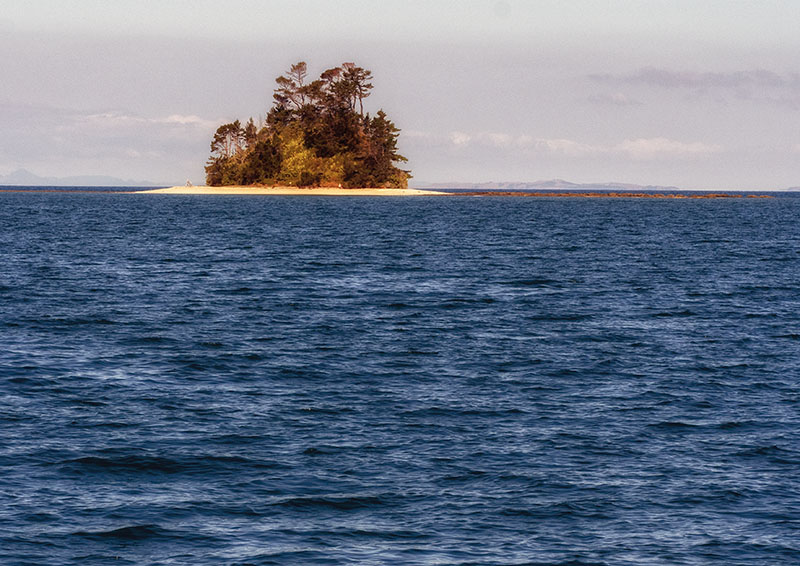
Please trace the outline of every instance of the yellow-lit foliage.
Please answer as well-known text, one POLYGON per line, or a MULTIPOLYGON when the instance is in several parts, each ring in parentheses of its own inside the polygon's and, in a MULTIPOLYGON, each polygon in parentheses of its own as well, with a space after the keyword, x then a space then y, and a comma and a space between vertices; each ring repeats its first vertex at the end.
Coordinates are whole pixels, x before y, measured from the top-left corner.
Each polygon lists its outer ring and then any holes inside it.
POLYGON ((284 158, 279 176, 278 181, 286 184, 295 185, 299 184, 303 173, 318 174, 321 167, 321 160, 317 158, 313 151, 305 147, 302 132, 295 128, 289 127, 281 134, 281 148, 284 158))

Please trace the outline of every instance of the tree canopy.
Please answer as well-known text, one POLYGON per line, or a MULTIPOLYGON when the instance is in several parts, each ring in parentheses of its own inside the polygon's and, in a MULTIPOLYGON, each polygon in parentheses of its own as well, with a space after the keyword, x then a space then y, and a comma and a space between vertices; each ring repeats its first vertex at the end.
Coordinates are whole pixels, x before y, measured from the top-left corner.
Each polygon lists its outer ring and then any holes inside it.
POLYGON ((229 185, 280 184, 302 186, 389 187, 405 188, 410 177, 409 171, 398 168, 396 164, 406 162, 406 158, 398 153, 397 142, 400 131, 381 109, 373 116, 364 112, 364 100, 369 97, 373 88, 371 72, 350 62, 324 71, 317 79, 309 81, 307 65, 301 61, 291 66, 287 72, 277 78, 271 106, 262 125, 256 126, 252 118, 243 126, 239 120, 219 126, 211 142, 211 155, 206 164, 206 181, 209 186, 229 185))

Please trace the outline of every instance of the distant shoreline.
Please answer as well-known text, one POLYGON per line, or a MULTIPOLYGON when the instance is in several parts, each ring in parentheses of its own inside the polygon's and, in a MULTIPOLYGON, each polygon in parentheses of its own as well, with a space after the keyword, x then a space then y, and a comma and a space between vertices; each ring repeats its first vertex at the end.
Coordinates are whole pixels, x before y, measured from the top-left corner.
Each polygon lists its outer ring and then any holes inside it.
POLYGON ((707 199, 730 198, 773 198, 768 195, 718 193, 695 194, 626 192, 550 192, 528 191, 481 191, 447 192, 425 189, 365 188, 293 187, 282 186, 270 187, 246 186, 222 186, 218 187, 198 186, 175 186, 167 188, 137 191, 138 194, 198 194, 221 195, 306 195, 333 196, 459 196, 482 197, 562 197, 585 198, 646 198, 669 199, 707 199))
POLYGON ((464 191, 466 192, 450 193, 462 196, 487 196, 492 197, 497 196, 510 197, 555 197, 600 198, 629 198, 652 199, 708 199, 731 198, 775 198, 770 195, 715 193, 691 194, 669 193, 616 192, 541 192, 519 191, 464 191))
POLYGON ((47 193, 70 194, 129 194, 224 195, 236 196, 257 195, 355 196, 387 196, 391 197, 410 196, 450 196, 483 197, 596 198, 674 199, 709 199, 776 198, 772 195, 760 194, 710 192, 706 193, 656 193, 613 191, 609 192, 545 191, 505 191, 499 190, 447 192, 430 189, 362 188, 268 186, 258 186, 174 186, 163 188, 136 190, 109 190, 86 188, 75 190, 65 190, 58 188, 0 188, 0 193, 47 193))

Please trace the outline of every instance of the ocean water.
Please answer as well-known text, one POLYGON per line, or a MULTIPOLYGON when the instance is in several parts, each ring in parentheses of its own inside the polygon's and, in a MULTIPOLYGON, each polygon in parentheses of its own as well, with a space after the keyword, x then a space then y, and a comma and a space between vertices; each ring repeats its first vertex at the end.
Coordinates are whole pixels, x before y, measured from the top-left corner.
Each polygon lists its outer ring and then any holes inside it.
POLYGON ((0 564, 7 565, 261 565, 276 564, 787 565, 800 560, 800 198, 671 201, 622 199, 228 197, 0 193, 0 564))

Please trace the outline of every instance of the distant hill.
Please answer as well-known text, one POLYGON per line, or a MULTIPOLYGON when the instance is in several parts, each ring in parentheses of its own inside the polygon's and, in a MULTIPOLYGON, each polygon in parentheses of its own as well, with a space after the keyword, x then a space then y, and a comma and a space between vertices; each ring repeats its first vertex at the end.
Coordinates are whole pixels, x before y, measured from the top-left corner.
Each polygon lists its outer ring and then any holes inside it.
POLYGON ((528 182, 494 182, 472 183, 455 182, 422 184, 414 184, 419 188, 444 189, 499 190, 544 189, 568 189, 585 190, 590 189, 634 191, 670 191, 681 190, 677 187, 673 186, 644 185, 614 182, 582 183, 575 183, 560 179, 553 179, 528 182))
POLYGON ((34 174, 24 169, 20 169, 6 175, 0 175, 0 185, 25 186, 76 186, 80 187, 87 186, 121 186, 125 187, 144 186, 166 186, 146 181, 128 180, 107 176, 95 175, 60 177, 42 177, 34 174))

